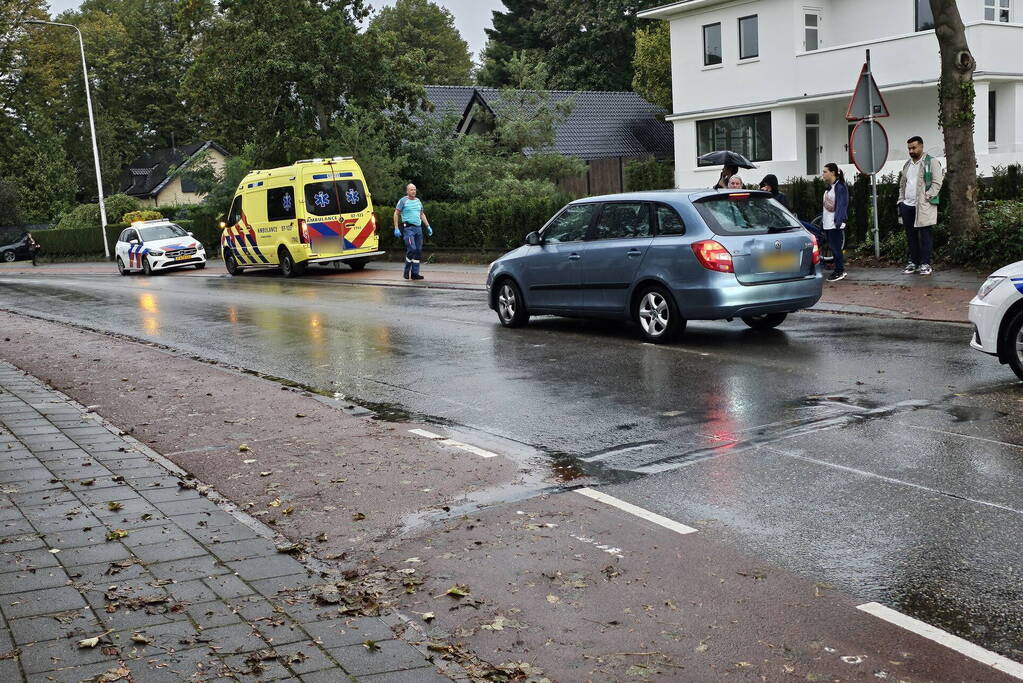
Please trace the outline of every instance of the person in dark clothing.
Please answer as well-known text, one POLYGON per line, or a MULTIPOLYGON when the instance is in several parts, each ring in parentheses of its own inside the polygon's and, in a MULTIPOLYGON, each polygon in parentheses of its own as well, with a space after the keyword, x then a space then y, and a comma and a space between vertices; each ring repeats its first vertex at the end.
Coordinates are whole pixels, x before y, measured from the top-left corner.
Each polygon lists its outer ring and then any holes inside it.
POLYGON ((718 180, 713 189, 728 189, 729 179, 733 176, 738 174, 738 166, 725 164, 723 167, 718 180))
POLYGON ((833 162, 825 165, 822 174, 823 179, 827 185, 827 190, 824 195, 823 200, 822 227, 834 257, 834 272, 827 278, 828 282, 840 281, 846 277, 843 252, 845 237, 844 233, 848 214, 849 195, 843 171, 833 162))
POLYGON ((760 184, 760 189, 771 193, 772 197, 780 203, 787 209, 791 210, 786 197, 780 190, 777 178, 774 174, 767 174, 762 180, 760 184))
POLYGON ((33 267, 37 266, 37 257, 41 249, 41 245, 35 240, 31 233, 27 233, 26 236, 29 250, 30 250, 33 267))

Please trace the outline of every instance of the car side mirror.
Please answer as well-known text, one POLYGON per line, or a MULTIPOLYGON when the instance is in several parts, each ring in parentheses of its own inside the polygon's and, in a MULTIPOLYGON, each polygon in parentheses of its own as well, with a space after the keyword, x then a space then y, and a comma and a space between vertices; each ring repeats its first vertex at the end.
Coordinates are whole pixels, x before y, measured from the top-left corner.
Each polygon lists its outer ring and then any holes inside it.
POLYGON ((193 237, 195 237, 194 236, 193 232, 189 231, 188 233, 187 231, 188 236, 193 237))
POLYGON ((137 239, 130 239, 129 242, 129 244, 138 244, 141 242, 137 239))
POLYGON ((525 243, 530 246, 537 246, 541 244, 542 240, 538 232, 534 231, 526 235, 525 239, 525 243))

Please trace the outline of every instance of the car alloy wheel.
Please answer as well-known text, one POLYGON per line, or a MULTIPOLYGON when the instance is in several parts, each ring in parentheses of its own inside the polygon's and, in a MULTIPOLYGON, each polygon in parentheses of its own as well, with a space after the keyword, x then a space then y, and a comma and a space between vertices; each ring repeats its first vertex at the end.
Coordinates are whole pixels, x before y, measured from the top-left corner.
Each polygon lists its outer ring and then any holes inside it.
POLYGON ((16 255, 14 251, 5 251, 3 254, 3 260, 6 262, 14 262, 16 259, 16 255))
POLYGON ((117 259, 117 265, 118 271, 122 276, 126 276, 129 274, 127 269, 125 267, 122 259, 119 256, 117 259))
POLYGON ((500 284, 496 298, 497 310, 500 322, 507 327, 518 327, 523 325, 527 322, 529 317, 517 285, 510 279, 503 279, 500 284))
POLYGON ((671 320, 671 316, 667 300, 659 291, 649 291, 642 298, 639 308, 639 321, 647 335, 651 337, 660 337, 668 330, 671 320))
POLYGON ((686 322, 679 313, 671 296, 662 286, 651 286, 641 292, 635 304, 634 313, 634 318, 639 325, 646 340, 653 343, 664 343, 672 340, 685 328, 686 322))
POLYGON ((146 276, 153 276, 153 271, 152 266, 148 256, 144 255, 142 257, 143 271, 146 276))

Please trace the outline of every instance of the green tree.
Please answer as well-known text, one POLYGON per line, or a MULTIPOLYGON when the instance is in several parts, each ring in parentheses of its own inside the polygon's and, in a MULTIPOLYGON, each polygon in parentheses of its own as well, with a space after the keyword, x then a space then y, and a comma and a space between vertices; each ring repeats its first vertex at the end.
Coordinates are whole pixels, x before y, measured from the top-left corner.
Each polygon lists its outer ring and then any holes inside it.
POLYGON ((461 36, 454 24, 454 18, 450 11, 427 0, 398 0, 394 6, 382 9, 370 22, 367 33, 373 41, 384 41, 389 47, 388 52, 402 59, 399 68, 410 70, 405 75, 410 80, 417 83, 447 85, 466 85, 470 83, 472 62, 467 43, 461 36))
POLYGON ((635 33, 635 50, 632 62, 634 74, 632 84, 634 92, 668 111, 672 111, 672 94, 670 40, 669 23, 663 21, 638 29, 635 33))
POLYGON ((539 52, 549 46, 542 40, 540 25, 534 19, 535 13, 542 9, 546 3, 542 0, 503 0, 506 11, 493 11, 492 16, 492 28, 485 29, 489 40, 480 57, 481 65, 476 76, 477 83, 489 87, 502 87, 510 85, 513 78, 507 66, 516 52, 529 51, 539 52))
POLYGON ((480 83, 493 86, 507 85, 513 80, 507 69, 513 53, 523 51, 541 55, 550 67, 551 89, 572 90, 630 90, 633 78, 634 33, 640 24, 635 12, 660 4, 662 0, 546 0, 504 0, 508 12, 494 12, 494 28, 488 31, 489 42, 483 56, 483 63, 477 77, 480 83))

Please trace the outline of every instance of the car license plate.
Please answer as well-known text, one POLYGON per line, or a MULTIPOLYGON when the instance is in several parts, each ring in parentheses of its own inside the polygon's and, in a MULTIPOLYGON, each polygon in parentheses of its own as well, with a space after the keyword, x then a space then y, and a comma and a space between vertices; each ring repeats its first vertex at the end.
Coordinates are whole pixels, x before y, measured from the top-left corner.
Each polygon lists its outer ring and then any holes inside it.
POLYGON ((798 254, 793 252, 778 252, 765 253, 760 256, 759 261, 760 270, 764 272, 778 272, 795 270, 798 265, 798 254))
POLYGON ((190 255, 182 255, 175 257, 175 261, 189 260, 193 257, 190 255))

